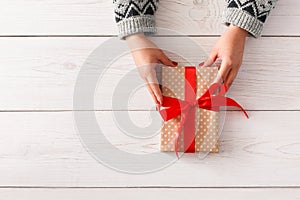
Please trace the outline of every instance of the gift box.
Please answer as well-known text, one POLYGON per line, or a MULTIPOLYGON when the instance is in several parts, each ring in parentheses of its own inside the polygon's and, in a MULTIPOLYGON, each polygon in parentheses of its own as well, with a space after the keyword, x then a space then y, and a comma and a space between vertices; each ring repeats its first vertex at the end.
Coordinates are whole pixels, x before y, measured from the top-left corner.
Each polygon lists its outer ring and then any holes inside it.
POLYGON ((224 96, 227 90, 226 86, 222 84, 213 83, 219 70, 215 67, 195 67, 191 66, 185 67, 181 66, 173 67, 163 66, 161 69, 161 87, 163 98, 163 103, 162 107, 159 111, 164 120, 162 125, 161 132, 160 150, 163 152, 168 151, 175 151, 178 157, 177 152, 184 152, 188 153, 199 152, 211 152, 215 153, 219 152, 219 115, 218 111, 221 106, 236 106, 243 110, 246 116, 248 117, 244 109, 236 102, 234 100, 224 96))
MULTIPOLYGON (((214 111, 207 110, 196 107, 195 112, 195 126, 193 136, 195 138, 194 147, 195 152, 203 151, 204 152, 219 152, 219 142, 218 113, 214 111)), ((180 99, 185 101, 185 93, 184 89, 185 83, 185 67, 180 66, 176 67, 172 67, 162 66, 162 75, 161 79, 162 83, 162 92, 163 96, 167 96, 180 99)), ((161 151, 175 151, 174 146, 175 138, 177 129, 181 119, 181 114, 179 116, 164 122, 161 131, 161 143, 160 147, 161 151)), ((216 67, 195 67, 196 71, 196 97, 197 99, 207 91, 208 87, 212 84, 216 76, 218 71, 216 67)), ((184 136, 187 136, 187 134, 182 133, 178 139, 178 151, 180 152, 184 151, 184 136)))

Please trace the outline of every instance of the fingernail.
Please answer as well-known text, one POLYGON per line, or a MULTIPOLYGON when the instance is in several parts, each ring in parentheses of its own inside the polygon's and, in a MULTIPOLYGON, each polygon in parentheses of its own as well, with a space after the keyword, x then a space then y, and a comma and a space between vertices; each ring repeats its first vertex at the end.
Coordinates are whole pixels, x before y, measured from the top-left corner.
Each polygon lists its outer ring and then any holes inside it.
POLYGON ((156 111, 159 111, 160 109, 160 105, 157 104, 156 107, 156 111))
POLYGON ((173 61, 172 60, 173 65, 177 66, 179 64, 177 62, 173 61))
POLYGON ((160 98, 158 101, 158 105, 161 106, 162 104, 162 100, 160 98))
POLYGON ((201 62, 199 65, 200 67, 204 65, 204 62, 201 62))

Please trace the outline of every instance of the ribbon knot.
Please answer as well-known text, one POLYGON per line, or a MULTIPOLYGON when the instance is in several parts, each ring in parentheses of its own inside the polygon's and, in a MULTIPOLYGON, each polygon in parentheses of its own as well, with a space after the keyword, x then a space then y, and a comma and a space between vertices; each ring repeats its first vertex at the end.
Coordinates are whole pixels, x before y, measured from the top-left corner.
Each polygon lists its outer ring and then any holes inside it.
POLYGON ((195 106, 196 106, 198 102, 195 100, 196 101, 189 102, 190 106, 194 107, 195 106))

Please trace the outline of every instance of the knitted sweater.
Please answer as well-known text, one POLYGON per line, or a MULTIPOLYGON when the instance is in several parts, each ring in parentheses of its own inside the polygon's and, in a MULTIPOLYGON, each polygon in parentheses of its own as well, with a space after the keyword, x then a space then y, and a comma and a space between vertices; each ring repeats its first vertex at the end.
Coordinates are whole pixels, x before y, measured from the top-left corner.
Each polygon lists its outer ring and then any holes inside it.
MULTIPOLYGON (((126 36, 137 33, 144 33, 147 35, 155 33, 155 20, 154 15, 158 7, 158 0, 113 0, 114 5, 115 19, 118 27, 119 33, 119 38, 124 39, 126 36)), ((259 37, 260 36, 265 22, 270 12, 275 6, 277 0, 226 0, 226 6, 222 18, 222 22, 226 25, 232 24, 241 28, 242 28, 255 37, 259 37)))

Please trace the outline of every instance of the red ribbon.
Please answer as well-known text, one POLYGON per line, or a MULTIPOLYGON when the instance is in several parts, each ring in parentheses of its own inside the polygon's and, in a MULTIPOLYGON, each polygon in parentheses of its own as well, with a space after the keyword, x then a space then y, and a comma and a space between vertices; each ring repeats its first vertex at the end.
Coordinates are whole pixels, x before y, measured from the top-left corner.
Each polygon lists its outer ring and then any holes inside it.
POLYGON ((224 96, 227 91, 227 87, 223 84, 217 83, 213 83, 208 89, 200 98, 196 99, 196 67, 185 67, 185 100, 181 100, 173 97, 163 96, 163 102, 161 106, 165 108, 158 111, 162 117, 164 121, 167 121, 180 115, 181 115, 180 123, 179 123, 175 138, 175 150, 177 158, 178 156, 178 140, 183 128, 184 134, 184 152, 190 153, 195 151, 195 116, 196 106, 203 109, 210 110, 218 112, 221 106, 232 106, 240 108, 243 112, 247 118, 249 118, 247 113, 242 106, 232 99, 224 96))

